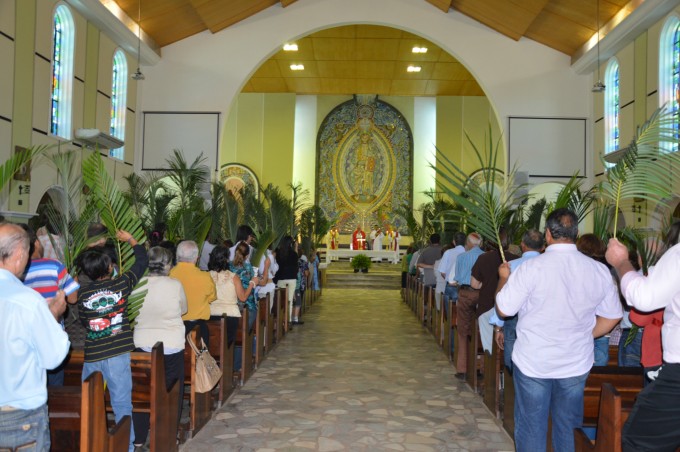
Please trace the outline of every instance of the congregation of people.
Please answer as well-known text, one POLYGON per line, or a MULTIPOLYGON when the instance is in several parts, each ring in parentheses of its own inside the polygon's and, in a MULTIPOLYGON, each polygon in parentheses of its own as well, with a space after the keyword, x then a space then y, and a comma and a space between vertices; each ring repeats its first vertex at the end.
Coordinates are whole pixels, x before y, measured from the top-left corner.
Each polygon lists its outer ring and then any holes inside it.
MULTIPOLYGON (((545 233, 530 228, 523 234, 520 245, 510 243, 507 231, 501 229, 496 239, 483 237, 478 233, 454 233, 450 242, 443 244, 440 234, 431 234, 427 247, 417 250, 411 245, 402 259, 402 287, 405 297, 409 278, 415 276, 435 293, 437 310, 451 310, 445 300, 452 300, 457 314, 457 334, 450 337, 451 345, 466 343, 475 328, 485 351, 500 349, 514 386, 514 438, 517 451, 545 450, 548 431, 553 451, 573 451, 575 430, 583 425, 585 384, 594 366, 606 366, 613 346, 617 349, 617 365, 638 368, 645 383, 623 427, 622 442, 624 451, 674 451, 680 444, 680 399, 680 324, 680 290, 673 281, 680 265, 680 221, 671 226, 663 242, 649 245, 658 262, 649 268, 643 265, 642 252, 613 239, 607 244, 593 234, 579 234, 578 218, 568 209, 557 209, 546 218, 545 233)), ((197 327, 204 345, 209 346, 208 321, 226 317, 228 345, 234 344, 241 316, 248 311, 248 329, 253 328, 260 300, 277 288, 286 288, 288 321, 291 328, 303 324, 300 306, 309 281, 318 290, 318 253, 305 253, 291 236, 284 237, 275 249, 267 250, 258 262, 253 262, 255 233, 247 224, 239 227, 234 241, 198 244, 188 240, 175 243, 165 240, 163 228, 156 229, 142 245, 128 231, 108 231, 100 224, 92 224, 88 231, 89 243, 75 261, 78 268, 73 273, 51 255, 59 256, 63 243, 52 232, 10 223, 0 223, 0 280, 3 287, 0 306, 0 447, 16 451, 25 446, 50 450, 47 386, 64 385, 64 365, 72 345, 65 328, 65 317, 76 316, 85 335, 82 380, 99 371, 106 382, 115 421, 131 416, 129 451, 145 444, 150 427, 150 413, 133 412, 130 352, 150 353, 157 342, 163 342, 166 384, 179 384, 179 394, 184 394, 186 335, 197 327), (139 284, 147 292, 133 328, 128 317, 127 305, 139 284), (131 247, 135 261, 126 271, 120 267, 112 238, 131 247)), ((455 377, 463 381, 477 369, 469 367, 468 347, 458 347, 455 377)), ((242 365, 241 347, 235 348, 234 370, 242 365)), ((176 409, 180 419, 184 403, 180 396, 176 409)))
MULTIPOLYGON (((132 417, 129 451, 145 445, 150 426, 150 413, 133 412, 132 393, 131 352, 151 353, 155 343, 162 342, 167 386, 179 385, 178 420, 182 415, 185 373, 185 346, 187 334, 197 326, 205 346, 209 345, 208 321, 227 317, 227 344, 234 344, 242 313, 248 311, 248 328, 252 329, 257 316, 258 302, 279 287, 288 289, 288 328, 303 324, 300 309, 308 279, 317 291, 319 257, 311 250, 309 258, 292 237, 285 236, 277 248, 267 250, 259 262, 253 262, 255 233, 248 225, 240 225, 234 241, 198 244, 189 240, 174 243, 166 240, 162 225, 152 232, 145 244, 141 244, 127 231, 107 231, 102 224, 92 224, 88 230, 88 244, 75 261, 77 269, 68 269, 59 261, 64 243, 53 231, 42 228, 38 235, 28 226, 0 222, 0 331, 0 450, 31 450, 46 451, 50 449, 50 433, 48 421, 48 386, 64 385, 64 366, 74 342, 65 329, 64 317, 78 318, 77 325, 84 333, 82 381, 94 372, 101 372, 107 388, 116 423, 126 416, 132 417), (112 237, 131 246, 135 262, 126 270, 121 269, 112 237), (141 290, 145 291, 144 301, 132 326, 128 315, 128 302, 141 290)), ((241 368, 241 347, 235 347, 234 370, 241 368)))
MULTIPOLYGON (((454 233, 450 242, 442 246, 440 234, 432 234, 427 246, 417 249, 411 244, 402 260, 402 288, 404 299, 409 301, 410 280, 417 280, 420 286, 434 292, 434 311, 448 311, 448 299, 452 302, 456 335, 450 334, 451 360, 456 346, 455 377, 465 382, 477 369, 469 369, 468 343, 474 327, 485 353, 501 350, 506 373, 510 374, 514 392, 514 436, 516 451, 545 451, 549 442, 553 451, 575 451, 574 430, 584 426, 584 390, 589 373, 611 362, 611 350, 617 350, 614 365, 637 368, 644 383, 622 429, 623 451, 675 451, 680 445, 680 357, 678 351, 680 288, 672 278, 680 265, 679 222, 673 224, 665 235, 663 243, 655 241, 649 247, 659 261, 644 274, 641 256, 645 250, 632 249, 613 238, 606 244, 594 234, 579 234, 578 217, 568 209, 557 209, 547 217, 544 234, 531 228, 524 233, 520 245, 509 243, 507 231, 501 229, 497 237, 483 237, 477 233, 454 233)), ((416 302, 423 294, 411 296, 416 302)))

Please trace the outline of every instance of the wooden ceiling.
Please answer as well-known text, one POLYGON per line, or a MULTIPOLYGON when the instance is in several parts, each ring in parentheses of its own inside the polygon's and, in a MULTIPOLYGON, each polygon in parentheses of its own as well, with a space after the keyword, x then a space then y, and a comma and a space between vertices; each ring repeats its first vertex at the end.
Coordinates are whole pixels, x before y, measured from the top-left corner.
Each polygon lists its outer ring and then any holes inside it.
MULTIPOLYGON (((296 53, 280 51, 262 65, 244 87, 244 92, 287 92, 301 94, 339 94, 372 93, 387 95, 427 96, 446 95, 485 95, 480 87, 464 66, 434 44, 415 35, 392 28, 368 25, 351 25, 321 31, 296 41, 299 49, 296 53), (428 53, 418 55, 411 53, 414 46, 428 47, 428 53), (416 64, 421 67, 420 73, 406 73, 408 64, 416 64), (290 69, 291 63, 304 64, 305 71, 294 72, 290 69)), ((452 8, 512 39, 528 38, 571 56, 578 52, 597 30, 597 0, 423 0, 446 13, 452 8)), ((296 0, 142 0, 141 27, 162 47, 206 30, 215 33, 276 4, 286 7, 296 0)), ((599 0, 600 27, 627 5, 630 0, 599 0)), ((116 0, 117 4, 134 20, 138 15, 139 0, 116 0)))

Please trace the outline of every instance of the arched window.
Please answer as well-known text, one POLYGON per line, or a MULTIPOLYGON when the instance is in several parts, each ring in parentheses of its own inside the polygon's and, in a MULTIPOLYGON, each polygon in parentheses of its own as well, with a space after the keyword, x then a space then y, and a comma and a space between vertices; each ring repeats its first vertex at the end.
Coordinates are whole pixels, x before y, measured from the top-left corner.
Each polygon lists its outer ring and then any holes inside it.
MULTIPOLYGON (((125 136, 125 126, 128 70, 127 69, 127 61, 125 55, 122 50, 118 49, 114 54, 113 60, 111 102, 111 111, 110 134, 124 142, 125 136)), ((124 147, 110 150, 110 156, 122 160, 124 157, 124 147)))
MULTIPOLYGON (((679 113, 678 102, 678 97, 680 94, 680 19, 676 16, 671 16, 665 23, 660 35, 659 50, 659 83, 658 87, 660 107, 666 105, 673 113, 674 120, 673 125, 676 131, 679 127, 680 122, 678 118, 679 113)), ((669 151, 677 151, 679 147, 677 143, 667 145, 669 151)))
POLYGON ((71 139, 71 118, 74 54, 75 28, 72 14, 66 5, 60 3, 55 10, 53 21, 52 81, 51 98, 50 133, 66 139, 71 139))
POLYGON ((605 82, 606 88, 604 98, 605 144, 605 154, 615 151, 619 148, 619 65, 616 59, 612 58, 608 64, 605 73, 605 82))

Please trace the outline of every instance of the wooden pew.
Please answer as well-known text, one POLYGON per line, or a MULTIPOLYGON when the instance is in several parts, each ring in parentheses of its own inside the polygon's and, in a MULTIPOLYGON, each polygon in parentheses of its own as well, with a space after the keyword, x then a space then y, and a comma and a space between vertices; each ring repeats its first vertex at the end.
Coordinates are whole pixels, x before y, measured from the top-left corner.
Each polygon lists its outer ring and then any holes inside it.
POLYGON ((639 392, 643 389, 644 383, 642 368, 634 367, 603 366, 592 368, 586 381, 584 392, 584 426, 594 426, 598 424, 601 390, 603 384, 610 384, 615 387, 619 395, 623 408, 629 410, 632 406, 639 392))
MULTIPOLYGON (((190 420, 188 425, 182 425, 181 430, 186 438, 191 438, 209 421, 212 413, 212 395, 210 391, 205 393, 200 393, 196 391, 195 384, 191 384, 196 380, 196 374, 195 370, 196 362, 196 356, 188 342, 185 347, 184 361, 185 367, 185 385, 189 387, 190 420)), ((200 327, 196 326, 189 334, 188 340, 191 340, 200 351, 201 343, 200 327)), ((187 398, 186 390, 183 398, 187 398)))
POLYGON ((422 326, 424 319, 425 303, 424 290, 424 286, 420 280, 416 280, 416 291, 417 289, 416 298, 416 314, 419 321, 422 326))
POLYGON ((250 377, 253 371, 254 364, 253 361, 253 341, 255 324, 251 330, 247 329, 249 313, 247 309, 244 309, 242 313, 241 321, 238 328, 234 345, 242 347, 241 352, 241 368, 237 376, 240 386, 243 386, 250 377))
POLYGON ((603 383, 601 387, 601 394, 598 407, 599 415, 597 425, 597 437, 595 442, 592 442, 581 428, 575 429, 574 434, 575 438, 575 452, 585 452, 589 451, 604 452, 620 452, 622 449, 622 438, 621 434, 623 425, 630 411, 622 410, 622 399, 620 394, 612 384, 608 383, 603 383))
POLYGON ((222 405, 233 391, 233 387, 234 344, 228 345, 227 325, 227 316, 223 315, 219 320, 208 320, 209 338, 209 352, 216 360, 222 372, 222 377, 218 383, 217 404, 218 409, 222 405))
POLYGON ((114 427, 110 432, 108 431, 104 397, 105 390, 101 372, 94 372, 83 382, 81 387, 76 386, 48 387, 48 405, 52 451, 72 451, 80 449, 81 452, 115 452, 129 449, 131 421, 130 416, 125 416, 114 427))
POLYGON ((267 317, 266 330, 265 340, 263 344, 265 348, 266 353, 270 353, 274 346, 276 325, 276 317, 275 313, 277 308, 275 302, 274 296, 275 292, 267 293, 266 300, 266 313, 267 317))
POLYGON ((142 412, 150 414, 150 429, 149 438, 151 451, 177 451, 177 445, 179 389, 179 385, 176 381, 168 391, 165 375, 165 359, 162 342, 157 342, 152 349, 151 353, 136 352, 131 354, 131 363, 133 384, 132 391, 133 412, 142 412))
POLYGON ((254 365, 255 368, 259 367, 266 354, 266 337, 268 328, 267 324, 269 316, 268 313, 268 300, 263 298, 258 300, 258 305, 257 318, 254 325, 255 330, 256 342, 254 365))
MULTIPOLYGON (((451 337, 455 340, 457 337, 457 305, 453 299, 449 299, 449 318, 451 331, 450 332, 451 337)), ((456 364, 458 357, 458 344, 454 343, 452 350, 450 340, 447 345, 449 348, 449 360, 456 364)))
MULTIPOLYGON (((163 351, 163 344, 159 342, 153 346, 151 353, 135 352, 130 353, 132 380, 132 396, 133 412, 150 414, 150 431, 149 436, 151 451, 172 451, 177 450, 178 408, 179 386, 177 381, 168 391, 165 376, 165 357, 163 351)), ((65 368, 65 386, 79 387, 82 373, 84 355, 82 350, 72 350, 65 368)), ((106 396, 106 411, 112 412, 109 396, 107 391, 106 396)))
POLYGON ((287 331, 287 292, 285 288, 277 288, 274 293, 274 308, 276 316, 276 328, 274 340, 278 345, 285 335, 287 331))
POLYGON ((515 397, 513 377, 508 368, 503 365, 503 411, 502 409, 503 426, 507 433, 514 439, 514 401, 515 397))
POLYGON ((484 386, 483 397, 484 403, 497 418, 500 418, 500 393, 501 377, 503 370, 503 351, 498 348, 495 340, 492 340, 492 354, 484 352, 484 386))
POLYGON ((426 327, 430 333, 434 334, 434 315, 436 306, 434 294, 435 294, 435 288, 431 286, 425 286, 424 293, 425 298, 424 305, 425 309, 424 316, 424 321, 426 327))
POLYGON ((466 379, 469 386, 476 392, 481 394, 483 390, 483 379, 480 379, 478 374, 484 371, 484 351, 481 342, 477 318, 473 318, 471 329, 471 336, 468 336, 467 344, 461 344, 461 346, 467 346, 467 366, 466 379))

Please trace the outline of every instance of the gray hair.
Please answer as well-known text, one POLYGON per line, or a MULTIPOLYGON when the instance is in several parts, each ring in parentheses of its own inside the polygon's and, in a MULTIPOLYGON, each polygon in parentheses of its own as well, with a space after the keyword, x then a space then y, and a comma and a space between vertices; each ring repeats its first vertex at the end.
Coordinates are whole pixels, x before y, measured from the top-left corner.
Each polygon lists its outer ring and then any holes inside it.
POLYGON ((148 253, 149 264, 148 264, 150 276, 167 276, 172 266, 172 253, 168 249, 158 246, 151 248, 148 253))
POLYGON ((5 222, 0 224, 0 262, 4 262, 12 256, 19 247, 20 247, 28 253, 30 245, 30 241, 28 233, 24 229, 17 225, 12 223, 5 222))
POLYGON ((196 242, 189 240, 180 242, 177 246, 176 255, 178 262, 183 262, 196 263, 198 256, 198 247, 196 242))

